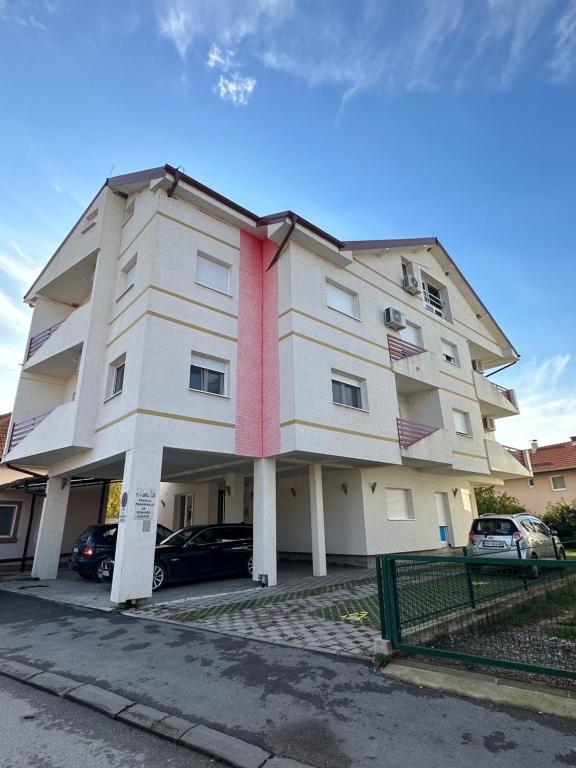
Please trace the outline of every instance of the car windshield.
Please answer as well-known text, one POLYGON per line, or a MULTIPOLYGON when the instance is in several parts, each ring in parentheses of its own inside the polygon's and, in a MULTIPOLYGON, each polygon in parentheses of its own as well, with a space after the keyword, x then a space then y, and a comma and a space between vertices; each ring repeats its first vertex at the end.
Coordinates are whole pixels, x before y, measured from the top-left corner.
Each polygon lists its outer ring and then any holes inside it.
POLYGON ((473 526, 473 532, 482 535, 492 535, 511 536, 517 529, 513 521, 507 519, 491 518, 481 518, 474 521, 473 526))
POLYGON ((184 528, 176 532, 169 536, 161 542, 164 545, 179 546, 183 546, 193 537, 203 530, 203 528, 198 526, 192 527, 184 528))

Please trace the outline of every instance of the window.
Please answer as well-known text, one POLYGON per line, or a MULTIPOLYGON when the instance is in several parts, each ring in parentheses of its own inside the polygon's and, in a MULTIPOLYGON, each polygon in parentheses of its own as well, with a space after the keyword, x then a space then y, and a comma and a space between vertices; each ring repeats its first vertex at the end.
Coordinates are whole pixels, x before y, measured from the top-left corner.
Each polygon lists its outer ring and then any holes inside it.
POLYGON ((107 399, 116 395, 122 393, 125 373, 125 354, 123 354, 112 363, 109 367, 106 396, 107 399))
POLYGON ((124 213, 123 221, 123 225, 127 223, 134 213, 135 207, 135 197, 131 198, 133 199, 127 201, 124 213))
POLYGON ((360 409, 366 409, 367 401, 365 390, 365 383, 362 379, 357 379, 343 375, 333 371, 332 386, 333 403, 335 404, 360 409))
POLYGON ((123 293, 129 289, 134 285, 136 272, 137 257, 133 256, 122 269, 121 274, 121 279, 120 292, 123 293))
POLYGON ((407 321, 406 328, 399 330, 399 335, 402 340, 411 344, 421 347, 422 345, 422 336, 420 327, 413 324, 407 321))
POLYGON ((227 366, 227 362, 219 359, 202 356, 192 352, 190 371, 189 389, 190 389, 218 395, 225 395, 225 379, 227 366))
POLYGON ((13 543, 16 539, 17 525, 18 521, 20 504, 0 503, 0 543, 13 543))
POLYGON ((551 482, 552 490, 557 491, 561 491, 566 490, 565 478, 562 474, 557 476, 551 476, 551 482))
POLYGON ((196 269, 196 283, 228 295, 229 291, 229 280, 230 266, 199 252, 198 251, 196 269))
POLYGON ((442 338, 441 343, 443 357, 445 361, 453 365, 459 365, 459 360, 458 349, 456 345, 443 339, 442 338))
POLYGON ((451 317, 447 291, 446 287, 438 283, 432 278, 429 277, 422 272, 421 274, 422 282, 423 298, 426 309, 437 316, 445 319, 451 321, 451 317))
POLYGON ((359 316, 358 295, 352 291, 336 284, 329 280, 326 280, 326 300, 327 306, 340 312, 348 315, 357 319, 359 316))
POLYGON ((414 520, 415 518, 411 492, 409 489, 393 488, 385 488, 385 501, 388 519, 393 521, 404 520, 414 520))
POLYGON ((472 528, 473 533, 484 535, 498 535, 509 536, 518 531, 513 521, 504 519, 485 517, 477 518, 473 523, 472 528))
POLYGON ((534 478, 528 478, 528 485, 530 488, 534 488, 535 484, 534 478))
POLYGON ((470 432, 469 417, 468 413, 461 411, 457 410, 453 410, 453 417, 455 432, 460 435, 466 436, 470 436, 470 432))

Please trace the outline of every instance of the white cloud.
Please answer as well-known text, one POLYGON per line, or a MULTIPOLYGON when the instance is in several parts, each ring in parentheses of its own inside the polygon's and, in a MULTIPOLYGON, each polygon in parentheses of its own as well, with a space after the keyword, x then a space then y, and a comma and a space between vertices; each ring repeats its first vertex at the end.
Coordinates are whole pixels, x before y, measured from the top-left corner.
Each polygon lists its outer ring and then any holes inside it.
POLYGON ((11 245, 17 256, 15 256, 0 250, 0 271, 18 283, 22 287, 26 289, 30 287, 38 275, 39 268, 30 263, 28 258, 17 243, 12 242, 11 245))
POLYGON ((14 334, 24 331, 27 333, 29 327, 31 314, 26 311, 16 306, 8 295, 0 288, 0 325, 14 334))
POLYGON ((558 21, 555 31, 556 38, 553 56, 550 65, 553 75, 554 80, 561 81, 568 79, 576 70, 576 0, 571 0, 564 13, 558 21))
POLYGON ((209 69, 214 69, 216 68, 221 69, 225 72, 229 71, 232 68, 237 66, 234 60, 235 54, 234 50, 223 50, 213 43, 208 54, 206 63, 209 69))
POLYGON ((502 384, 515 387, 519 402, 520 415, 497 421, 497 439, 502 443, 525 449, 533 438, 543 444, 567 441, 571 435, 576 434, 576 366, 570 354, 553 356, 543 360, 520 361, 516 366, 502 373, 502 384))
POLYGON ((219 96, 224 100, 232 102, 235 106, 246 105, 256 85, 256 80, 252 77, 243 77, 238 73, 234 73, 230 78, 223 75, 220 76, 216 89, 219 96))

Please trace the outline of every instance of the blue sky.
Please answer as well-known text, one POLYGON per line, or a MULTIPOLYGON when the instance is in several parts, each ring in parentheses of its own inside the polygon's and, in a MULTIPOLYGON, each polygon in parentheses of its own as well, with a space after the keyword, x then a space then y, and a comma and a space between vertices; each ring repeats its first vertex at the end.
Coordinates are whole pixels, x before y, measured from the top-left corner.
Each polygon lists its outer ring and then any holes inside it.
POLYGON ((0 381, 0 412, 11 408, 30 316, 20 297, 107 176, 167 163, 183 166, 186 172, 260 214, 291 208, 342 239, 438 236, 522 354, 521 362, 499 377, 500 383, 517 387, 524 415, 499 422, 499 440, 523 447, 535 436, 543 443, 561 441, 576 433, 576 357, 574 353, 576 165, 576 0, 213 0, 0 0, 0 381))

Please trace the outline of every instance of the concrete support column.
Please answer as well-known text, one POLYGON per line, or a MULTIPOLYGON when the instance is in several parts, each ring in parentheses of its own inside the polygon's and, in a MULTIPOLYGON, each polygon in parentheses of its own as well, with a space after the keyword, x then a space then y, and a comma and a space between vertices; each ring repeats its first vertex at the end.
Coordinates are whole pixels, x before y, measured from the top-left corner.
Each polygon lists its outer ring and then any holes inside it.
POLYGON ((110 599, 119 605, 128 601, 150 598, 152 592, 152 577, 156 539, 156 529, 162 465, 162 445, 148 445, 143 441, 137 448, 126 451, 122 489, 122 499, 115 555, 115 561, 110 599))
POLYGON ((226 488, 225 503, 225 523, 239 523, 243 521, 244 509, 244 475, 237 473, 225 474, 225 484, 226 488))
POLYGON ((327 574, 323 495, 322 468, 320 464, 309 465, 310 506, 311 516, 311 530, 312 550, 313 576, 324 576, 327 574))
POLYGON ((55 579, 57 576, 67 509, 70 489, 70 478, 50 477, 47 482, 46 491, 40 522, 33 564, 32 571, 32 577, 42 579, 55 579))
POLYGON ((276 512, 276 460, 272 458, 254 459, 253 518, 254 544, 253 551, 254 564, 253 581, 260 581, 262 576, 266 578, 268 586, 274 586, 277 582, 276 512))

